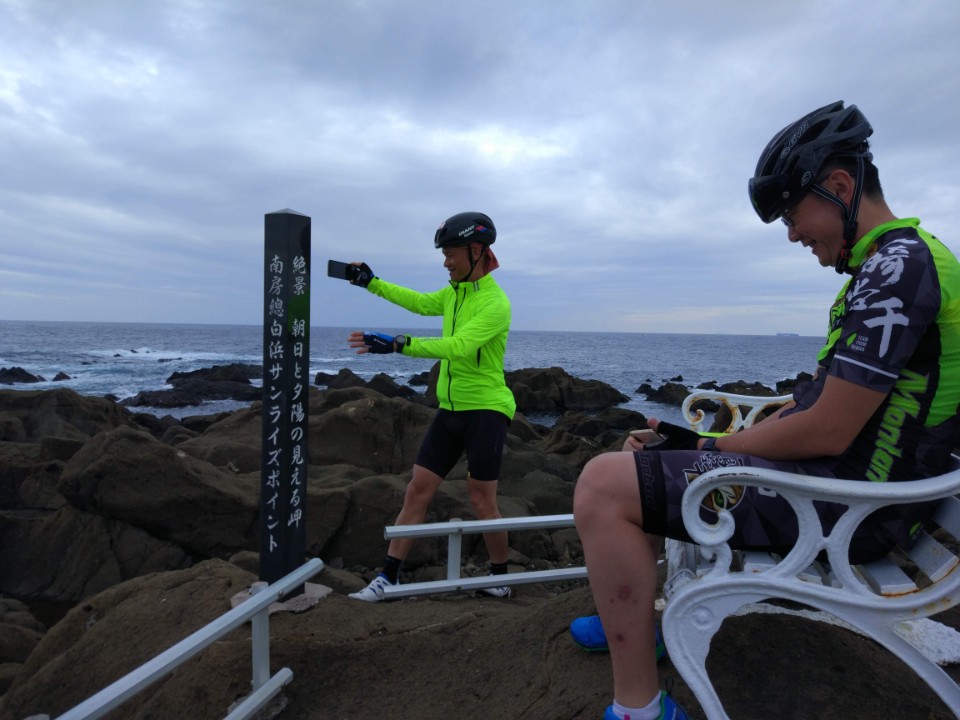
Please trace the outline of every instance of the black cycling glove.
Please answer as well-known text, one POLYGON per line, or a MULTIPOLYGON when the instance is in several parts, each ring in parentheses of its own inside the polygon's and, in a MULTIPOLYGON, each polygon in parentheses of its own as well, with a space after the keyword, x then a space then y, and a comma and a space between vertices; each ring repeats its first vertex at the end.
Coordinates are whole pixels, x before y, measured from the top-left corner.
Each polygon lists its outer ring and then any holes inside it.
POLYGON ((366 288, 372 279, 376 277, 369 265, 363 262, 358 266, 354 266, 355 269, 350 280, 351 284, 366 288))
POLYGON ((363 332, 364 345, 368 348, 370 353, 379 354, 384 354, 396 352, 394 341, 394 336, 383 333, 373 332, 363 332))
POLYGON ((698 443, 702 436, 691 430, 666 422, 662 421, 658 424, 656 432, 665 438, 662 442, 646 446, 651 450, 697 450, 698 443))

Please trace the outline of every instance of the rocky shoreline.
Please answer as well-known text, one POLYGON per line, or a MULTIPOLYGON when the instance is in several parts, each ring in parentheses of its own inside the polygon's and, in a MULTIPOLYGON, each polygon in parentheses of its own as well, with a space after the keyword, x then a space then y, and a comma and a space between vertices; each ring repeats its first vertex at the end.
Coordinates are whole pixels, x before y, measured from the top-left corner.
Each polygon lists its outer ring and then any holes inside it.
MULTIPOLYGON (((260 403, 233 412, 177 419, 137 411, 138 403, 81 396, 65 387, 52 390, 0 390, 0 717, 18 720, 37 713, 59 714, 226 610, 222 603, 256 579, 260 466, 260 403), (171 604, 163 611, 155 605, 158 596, 171 604), (185 615, 177 619, 166 613, 176 608, 185 615)), ((344 595, 364 585, 383 558, 383 529, 397 513, 419 442, 433 414, 435 373, 422 376, 423 394, 380 375, 367 382, 346 370, 317 379, 310 393, 310 459, 306 517, 307 555, 323 557, 327 568, 317 580, 335 591, 322 610, 302 615, 321 652, 325 636, 340 637, 340 653, 330 660, 344 668, 334 686, 322 682, 315 692, 341 711, 288 710, 284 717, 376 717, 344 711, 341 705, 369 674, 362 665, 378 622, 415 673, 418 643, 453 642, 493 654, 498 626, 508 625, 538 647, 548 641, 574 665, 585 662, 565 640, 570 614, 592 611, 584 582, 561 587, 522 586, 515 600, 490 604, 473 598, 442 597, 360 607, 344 595), (527 634, 525 627, 540 628, 545 635, 527 634)), ((500 487, 501 509, 509 517, 571 512, 573 490, 580 468, 597 453, 620 448, 628 430, 646 425, 644 415, 617 406, 629 398, 605 384, 571 377, 558 367, 507 373, 521 410, 509 428, 500 487), (558 418, 551 427, 529 422, 523 413, 553 413, 558 418)), ((233 681, 221 689, 203 689, 203 710, 194 713, 182 690, 166 682, 132 703, 129 717, 218 717, 248 687, 249 650, 239 641, 227 656, 199 661, 205 673, 231 673, 233 681)), ((574 529, 511 534, 511 567, 515 571, 582 563, 582 552, 574 529)), ((256 366, 233 366, 183 374, 164 398, 140 398, 151 408, 159 400, 186 404, 218 383, 229 393, 257 378, 256 366)), ((493 713, 500 717, 599 717, 609 689, 608 664, 603 660, 584 670, 599 686, 568 689, 582 706, 579 710, 493 713)), ((441 488, 426 521, 470 516, 463 461, 441 488)), ((434 579, 445 575, 445 542, 421 540, 405 564, 405 581, 434 579)), ((303 634, 281 622, 275 647, 309 674, 303 634)), ((466 573, 487 572, 482 541, 464 538, 466 573)), ((431 664, 429 670, 468 691, 457 669, 431 664)), ((299 696, 312 686, 294 683, 291 704, 320 701, 299 696)), ((398 665, 395 680, 382 682, 400 691, 406 682, 398 665)), ((398 717, 442 717, 425 708, 398 717)), ((514 673, 528 678, 538 671, 525 666, 514 673)), ((933 700, 929 717, 944 717, 933 700)), ((513 683, 487 667, 509 690, 513 683)), ((780 387, 762 389, 772 396, 787 391, 780 387)), ((922 684, 913 693, 931 695, 922 684)))

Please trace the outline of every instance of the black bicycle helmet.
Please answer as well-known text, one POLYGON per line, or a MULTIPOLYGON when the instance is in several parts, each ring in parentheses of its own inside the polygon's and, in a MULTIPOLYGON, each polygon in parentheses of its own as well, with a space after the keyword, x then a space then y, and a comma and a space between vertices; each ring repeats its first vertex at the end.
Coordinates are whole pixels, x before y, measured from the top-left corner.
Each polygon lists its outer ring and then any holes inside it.
POLYGON ((873 131, 868 121, 854 104, 845 108, 842 100, 815 110, 777 133, 762 152, 754 174, 748 185, 751 202, 760 219, 767 224, 774 221, 798 203, 811 190, 841 207, 844 226, 845 251, 837 270, 843 272, 856 231, 857 217, 863 182, 863 163, 872 159, 866 141, 873 131), (838 198, 818 184, 817 174, 827 159, 836 156, 852 157, 858 160, 854 197, 849 208, 838 198))
POLYGON ((493 244, 496 239, 496 230, 492 220, 485 214, 477 212, 463 212, 452 216, 441 223, 435 235, 435 248, 456 247, 466 246, 475 242, 488 246, 493 244))

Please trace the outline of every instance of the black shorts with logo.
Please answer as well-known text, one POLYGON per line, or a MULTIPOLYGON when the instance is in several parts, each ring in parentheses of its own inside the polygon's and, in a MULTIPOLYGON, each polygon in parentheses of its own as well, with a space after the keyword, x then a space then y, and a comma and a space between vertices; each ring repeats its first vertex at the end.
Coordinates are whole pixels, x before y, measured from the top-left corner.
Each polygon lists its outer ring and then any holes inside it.
MULTIPOLYGON (((748 455, 694 451, 641 451, 634 453, 645 531, 654 535, 686 541, 691 541, 682 521, 681 502, 686 487, 699 475, 715 468, 736 466, 763 468, 822 477, 833 476, 824 466, 816 461, 772 461, 748 455)), ((710 524, 716 521, 717 509, 728 509, 736 519, 736 529, 729 542, 733 548, 789 552, 798 538, 798 521, 792 508, 783 497, 769 489, 747 486, 732 486, 720 489, 707 498, 701 506, 701 517, 710 524)), ((883 556, 896 544, 909 545, 916 524, 930 513, 930 503, 886 507, 868 516, 855 532, 850 546, 850 560, 855 563, 866 562, 883 556)), ((829 532, 845 510, 845 506, 836 503, 814 502, 825 531, 829 532)))
POLYGON ((419 465, 442 477, 446 476, 459 460, 466 449, 468 472, 473 479, 480 481, 494 481, 499 479, 504 441, 509 420, 503 413, 492 410, 477 410, 455 411, 439 409, 423 440, 415 461, 419 465))

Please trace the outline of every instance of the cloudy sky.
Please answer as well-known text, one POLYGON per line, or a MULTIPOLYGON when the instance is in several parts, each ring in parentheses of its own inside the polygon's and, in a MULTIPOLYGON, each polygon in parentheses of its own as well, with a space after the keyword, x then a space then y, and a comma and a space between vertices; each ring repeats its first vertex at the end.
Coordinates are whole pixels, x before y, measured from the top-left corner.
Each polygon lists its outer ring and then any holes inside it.
POLYGON ((839 99, 859 105, 874 126, 873 149, 890 206, 898 216, 917 216, 954 251, 960 251, 960 42, 960 4, 954 0, 773 1, 507 0, 0 0, 0 319, 257 324, 262 320, 263 215, 288 208, 312 217, 312 324, 387 329, 436 326, 325 274, 326 259, 365 260, 382 278, 424 291, 438 289, 447 279, 431 237, 443 218, 466 209, 485 211, 497 223, 498 280, 512 298, 514 329, 821 334, 840 278, 803 248, 787 243, 783 226, 759 222, 745 193, 760 151, 775 132, 811 109, 839 99))

